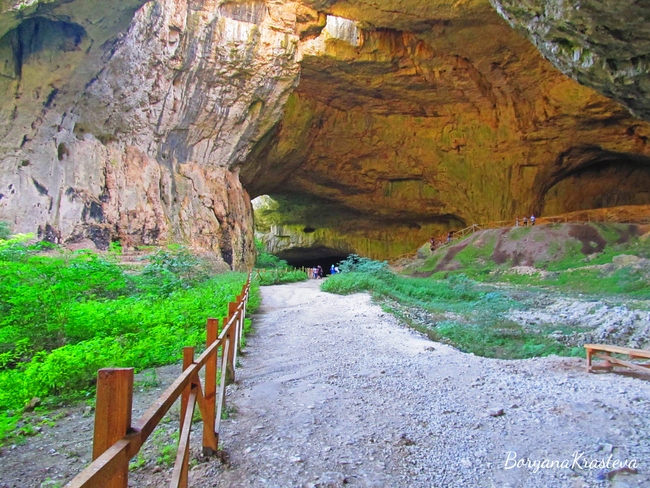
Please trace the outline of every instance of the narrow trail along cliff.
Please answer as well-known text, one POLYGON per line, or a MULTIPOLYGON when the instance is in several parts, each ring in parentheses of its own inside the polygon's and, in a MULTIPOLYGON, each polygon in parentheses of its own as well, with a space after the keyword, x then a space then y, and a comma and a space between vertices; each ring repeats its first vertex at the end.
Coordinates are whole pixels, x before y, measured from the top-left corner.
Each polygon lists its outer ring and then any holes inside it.
POLYGON ((237 384, 229 388, 229 401, 236 411, 225 422, 221 441, 230 462, 224 466, 215 461, 197 465, 190 473, 191 486, 253 487, 330 486, 511 486, 650 486, 650 447, 646 441, 650 432, 650 383, 645 379, 613 374, 587 374, 582 359, 554 357, 515 361, 496 360, 472 356, 433 342, 404 326, 363 294, 339 296, 321 292, 319 280, 302 283, 262 288, 263 302, 239 370, 237 384), (636 464, 630 469, 615 469, 613 460, 636 464), (593 461, 608 463, 610 468, 594 466, 593 461), (556 463, 553 467, 540 464, 544 461, 556 463))

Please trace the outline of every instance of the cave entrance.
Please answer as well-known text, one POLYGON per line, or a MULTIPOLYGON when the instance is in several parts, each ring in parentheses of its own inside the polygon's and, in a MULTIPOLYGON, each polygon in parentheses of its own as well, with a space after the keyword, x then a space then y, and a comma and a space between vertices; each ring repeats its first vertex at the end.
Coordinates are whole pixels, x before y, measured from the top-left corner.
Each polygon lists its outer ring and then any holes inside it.
POLYGON ((306 267, 311 268, 320 265, 326 274, 329 274, 329 270, 332 264, 336 265, 341 261, 347 258, 348 254, 340 250, 322 246, 317 247, 303 248, 292 248, 276 253, 279 258, 286 260, 289 265, 296 267, 306 267))
POLYGON ((564 157, 567 170, 558 175, 543 196, 543 210, 545 215, 557 215, 567 212, 630 205, 650 205, 650 158, 637 155, 617 153, 591 148, 577 148, 564 157))

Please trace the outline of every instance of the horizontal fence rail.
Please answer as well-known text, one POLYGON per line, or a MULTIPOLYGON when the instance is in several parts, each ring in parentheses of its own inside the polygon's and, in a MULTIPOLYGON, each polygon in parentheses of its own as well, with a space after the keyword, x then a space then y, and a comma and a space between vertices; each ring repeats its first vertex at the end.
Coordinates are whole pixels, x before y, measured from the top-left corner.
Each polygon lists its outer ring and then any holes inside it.
POLYGON ((181 374, 135 423, 131 422, 134 368, 99 369, 98 375, 92 463, 67 484, 65 488, 126 488, 128 484, 128 474, 129 460, 137 454, 144 443, 177 399, 181 397, 180 436, 170 487, 188 487, 189 446, 192 418, 197 404, 203 423, 203 455, 214 455, 218 449, 220 422, 225 402, 225 388, 227 383, 235 380, 236 359, 241 342, 251 279, 250 274, 240 294, 228 307, 228 315, 223 320, 220 334, 218 330, 218 320, 213 318, 207 319, 206 330, 206 348, 198 358, 194 358, 194 347, 183 348, 183 370, 181 374), (200 382, 199 373, 205 367, 204 386, 200 382))
MULTIPOLYGON (((587 223, 592 222, 613 223, 646 225, 650 224, 650 216, 634 218, 631 218, 626 215, 620 216, 615 212, 609 213, 605 211, 578 211, 556 216, 542 217, 536 217, 534 225, 540 225, 558 223, 587 223)), ((436 249, 445 245, 462 239, 469 235, 482 230, 515 226, 517 219, 496 221, 479 224, 473 224, 463 229, 451 231, 451 237, 446 233, 439 236, 434 236, 436 249)), ((391 259, 391 262, 401 259, 413 257, 417 255, 417 250, 404 254, 391 259)), ((525 227, 523 224, 523 217, 518 219, 520 227, 525 227)), ((527 226, 533 226, 529 222, 527 226)))

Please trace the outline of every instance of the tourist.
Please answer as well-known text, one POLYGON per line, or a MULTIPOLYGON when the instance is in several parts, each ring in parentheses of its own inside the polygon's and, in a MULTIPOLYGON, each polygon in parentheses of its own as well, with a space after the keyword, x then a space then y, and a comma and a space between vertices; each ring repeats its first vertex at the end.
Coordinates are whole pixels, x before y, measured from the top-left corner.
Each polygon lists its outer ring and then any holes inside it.
POLYGON ((535 220, 536 218, 534 214, 530 217, 531 226, 534 226, 535 224, 535 220))
POLYGON ((330 275, 332 275, 336 274, 336 272, 334 264, 332 264, 330 268, 330 275))
POLYGON ((515 222, 515 227, 519 227, 519 219, 517 216, 515 222))
POLYGON ((528 225, 528 221, 527 217, 524 217, 523 220, 523 226, 527 226, 528 225))
POLYGON ((317 277, 318 279, 322 279, 323 277, 323 270, 321 266, 319 264, 317 267, 317 277))

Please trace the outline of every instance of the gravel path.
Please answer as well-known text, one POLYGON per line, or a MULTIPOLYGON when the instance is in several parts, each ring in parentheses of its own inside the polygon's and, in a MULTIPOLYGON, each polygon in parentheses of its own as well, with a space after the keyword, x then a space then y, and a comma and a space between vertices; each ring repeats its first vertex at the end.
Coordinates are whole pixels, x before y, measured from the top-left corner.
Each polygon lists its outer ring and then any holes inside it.
POLYGON ((341 485, 388 487, 523 487, 650 486, 650 379, 614 374, 586 374, 583 360, 556 357, 518 361, 492 360, 465 354, 427 339, 405 327, 362 294, 339 296, 320 292, 318 280, 302 283, 262 288, 263 302, 238 373, 238 383, 229 388, 229 400, 237 412, 223 423, 221 441, 231 462, 227 468, 213 462, 198 464, 191 472, 191 486, 250 487, 332 487, 341 485), (631 469, 615 469, 614 460, 631 464, 631 469))

